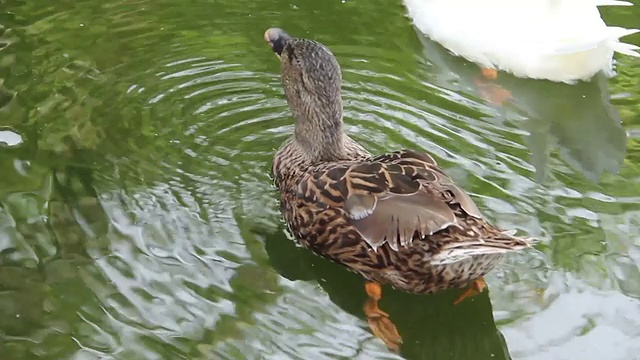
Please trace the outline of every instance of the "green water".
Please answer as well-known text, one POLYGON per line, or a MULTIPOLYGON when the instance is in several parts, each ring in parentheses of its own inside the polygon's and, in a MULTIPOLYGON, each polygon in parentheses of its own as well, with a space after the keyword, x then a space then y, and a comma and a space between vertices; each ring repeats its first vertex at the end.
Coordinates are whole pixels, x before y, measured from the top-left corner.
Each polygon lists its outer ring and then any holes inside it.
MULTIPOLYGON (((618 76, 572 86, 500 76, 498 84, 514 97, 501 106, 492 104, 477 83, 479 68, 454 57, 415 31, 400 1, 294 1, 0 0, 0 359, 640 359, 640 59, 618 56, 618 76), (294 35, 312 37, 329 45, 343 66, 346 122, 352 136, 375 153, 408 147, 431 152, 452 177, 471 194, 490 222, 541 238, 535 249, 510 256, 487 279, 488 291, 453 307, 458 290, 427 296, 413 296, 385 288, 380 306, 390 314, 405 342, 399 353, 392 353, 369 331, 362 309, 365 297, 362 279, 297 247, 285 235, 269 173, 272 155, 293 128, 279 81, 279 65, 261 37, 266 27, 281 26, 294 35)), ((602 10, 608 24, 637 28, 640 2, 636 6, 602 10)), ((640 45, 638 34, 627 40, 640 45)))

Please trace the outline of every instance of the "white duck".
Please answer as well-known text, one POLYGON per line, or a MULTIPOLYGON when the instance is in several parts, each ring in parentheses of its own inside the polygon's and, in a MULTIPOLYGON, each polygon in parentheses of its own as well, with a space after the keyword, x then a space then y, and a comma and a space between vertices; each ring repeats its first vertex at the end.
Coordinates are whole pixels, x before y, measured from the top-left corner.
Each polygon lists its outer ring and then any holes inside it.
POLYGON ((619 38, 640 31, 616 27, 608 27, 601 18, 598 7, 608 5, 623 6, 632 4, 624 1, 614 0, 404 0, 409 15, 419 30, 455 54, 480 65, 486 78, 496 78, 498 69, 509 72, 516 76, 570 83, 589 79, 601 70, 609 76, 613 75, 613 52, 634 56, 640 56, 637 52, 637 46, 620 42, 619 38))

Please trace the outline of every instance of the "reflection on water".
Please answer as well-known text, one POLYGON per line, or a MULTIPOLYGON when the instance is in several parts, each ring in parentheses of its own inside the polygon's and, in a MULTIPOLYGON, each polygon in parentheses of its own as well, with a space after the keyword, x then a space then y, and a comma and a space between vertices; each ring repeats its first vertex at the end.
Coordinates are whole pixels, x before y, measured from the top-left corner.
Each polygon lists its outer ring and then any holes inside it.
POLYGON ((572 85, 518 78, 502 72, 497 82, 482 81, 478 67, 454 56, 438 44, 419 34, 418 36, 423 44, 425 57, 433 63, 438 84, 449 89, 480 98, 495 106, 499 112, 499 118, 493 121, 511 121, 527 133, 525 141, 531 154, 531 163, 536 169, 537 180, 543 182, 552 168, 557 169, 563 165, 556 163, 552 164, 551 152, 555 149, 559 150, 559 157, 567 164, 593 181, 597 181, 604 172, 617 173, 625 156, 626 146, 626 134, 617 111, 611 103, 607 80, 602 73, 589 82, 582 82, 572 85))
MULTIPOLYGON (((404 357, 412 359, 431 359, 436 358, 459 359, 510 359, 505 341, 501 333, 496 329, 488 294, 490 290, 456 306, 452 304, 460 294, 461 290, 453 290, 426 297, 410 295, 385 287, 380 305, 383 310, 388 312, 403 339, 400 354, 404 357)), ((292 241, 283 241, 279 232, 266 235, 265 246, 273 265, 279 273, 291 280, 317 281, 333 302, 349 313, 366 321, 363 308, 366 298, 363 279, 341 267, 326 260, 310 254, 307 250, 296 247, 292 241)))
POLYGON ((186 6, 169 1, 65 1, 45 4, 10 0, 0 10, 0 223, 0 348, 6 359, 170 359, 353 358, 359 359, 505 358, 569 358, 596 353, 599 358, 628 359, 637 354, 640 323, 640 246, 639 147, 637 139, 623 134, 640 129, 634 100, 640 96, 636 81, 640 63, 630 61, 618 67, 620 75, 608 83, 601 81, 570 88, 500 77, 498 83, 513 97, 499 108, 483 99, 470 67, 428 47, 406 19, 401 2, 318 2, 196 1, 186 6), (511 256, 487 278, 490 291, 455 307, 451 303, 456 291, 429 296, 413 296, 386 289, 381 306, 392 315, 405 342, 398 354, 391 353, 369 332, 362 313, 363 280, 298 248, 284 235, 269 172, 271 156, 293 128, 279 82, 277 63, 262 41, 263 30, 275 25, 328 43, 344 67, 346 128, 374 153, 408 147, 431 152, 463 188, 471 192, 484 214, 501 227, 518 229, 544 239, 537 250, 511 256), (608 92, 632 94, 609 102, 608 92))
POLYGON ((10 130, 0 130, 0 144, 2 144, 6 146, 14 146, 19 145, 22 141, 22 137, 18 134, 10 130))

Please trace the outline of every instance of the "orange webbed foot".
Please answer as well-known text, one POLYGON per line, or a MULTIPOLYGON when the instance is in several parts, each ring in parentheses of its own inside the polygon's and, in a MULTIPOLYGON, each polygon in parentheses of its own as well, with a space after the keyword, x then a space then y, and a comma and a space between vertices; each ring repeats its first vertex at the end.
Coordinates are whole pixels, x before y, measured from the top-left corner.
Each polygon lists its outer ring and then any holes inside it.
POLYGON ((454 305, 457 305, 465 299, 479 294, 480 293, 486 288, 486 284, 484 280, 482 278, 475 280, 471 283, 467 289, 458 299, 454 301, 454 305))
POLYGON ((400 346, 402 343, 402 338, 398 332, 396 327, 389 318, 389 315, 378 307, 378 301, 381 297, 381 288, 379 284, 373 282, 369 282, 364 286, 369 297, 366 302, 364 308, 364 312, 367 317, 369 326, 374 335, 382 340, 390 351, 398 351, 400 346))
POLYGON ((512 99, 513 97, 511 92, 503 88, 498 84, 494 82, 498 76, 498 71, 490 68, 482 68, 481 70, 482 76, 475 80, 476 86, 478 86, 480 95, 483 99, 496 106, 502 106, 506 102, 512 99))
POLYGON ((498 72, 496 69, 490 68, 482 68, 481 70, 483 77, 484 77, 489 80, 496 80, 498 76, 498 72))

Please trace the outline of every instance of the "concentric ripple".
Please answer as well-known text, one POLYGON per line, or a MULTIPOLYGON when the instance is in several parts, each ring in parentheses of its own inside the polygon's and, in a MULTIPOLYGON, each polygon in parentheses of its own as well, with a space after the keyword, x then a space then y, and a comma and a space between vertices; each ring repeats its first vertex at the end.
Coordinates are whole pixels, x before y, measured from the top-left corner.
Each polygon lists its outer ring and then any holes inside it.
POLYGON ((600 358, 627 359, 639 350, 633 341, 640 326, 640 250, 636 234, 640 233, 639 147, 631 134, 637 131, 638 63, 625 58, 618 78, 569 87, 504 77, 497 84, 512 97, 501 103, 498 89, 478 80, 478 68, 453 56, 420 35, 410 25, 401 2, 333 2, 201 1, 189 2, 127 0, 99 2, 86 0, 45 4, 7 0, 0 11, 0 159, 0 317, 0 350, 16 358, 219 359, 351 359, 510 358, 574 357, 598 344, 600 358), (409 148, 428 151, 473 198, 490 222, 541 238, 538 249, 510 256, 488 279, 490 290, 468 304, 452 308, 450 294, 418 298, 386 289, 382 303, 406 340, 399 354, 390 353, 368 328, 361 309, 364 299, 361 279, 296 247, 285 235, 269 173, 272 155, 294 128, 280 83, 278 61, 261 39, 263 30, 278 25, 297 35, 313 37, 329 45, 343 68, 344 113, 348 132, 374 153, 409 148))

